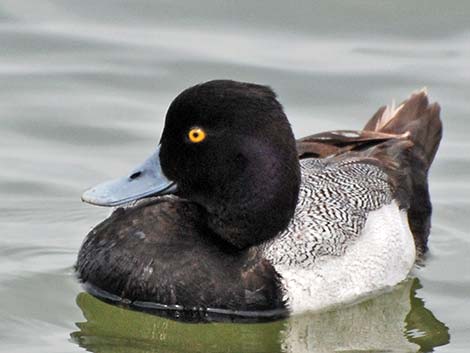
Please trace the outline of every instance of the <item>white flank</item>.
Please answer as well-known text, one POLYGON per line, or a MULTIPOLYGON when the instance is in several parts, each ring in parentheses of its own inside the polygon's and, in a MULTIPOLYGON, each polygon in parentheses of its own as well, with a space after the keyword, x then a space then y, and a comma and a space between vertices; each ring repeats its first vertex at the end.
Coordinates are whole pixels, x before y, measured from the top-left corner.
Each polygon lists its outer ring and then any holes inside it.
POLYGON ((290 309, 294 313, 323 310, 332 306, 355 301, 373 292, 385 289, 395 285, 406 279, 415 262, 415 246, 412 234, 409 229, 406 212, 399 210, 395 201, 368 214, 366 224, 359 238, 350 245, 342 256, 329 255, 318 258, 311 269, 304 269, 281 264, 275 265, 275 269, 281 276, 286 295, 286 299, 290 309))

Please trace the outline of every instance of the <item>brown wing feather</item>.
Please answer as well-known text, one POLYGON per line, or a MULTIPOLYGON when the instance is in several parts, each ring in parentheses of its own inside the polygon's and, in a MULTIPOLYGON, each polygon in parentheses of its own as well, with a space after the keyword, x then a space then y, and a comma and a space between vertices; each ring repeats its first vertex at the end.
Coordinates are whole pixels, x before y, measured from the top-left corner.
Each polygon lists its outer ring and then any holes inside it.
POLYGON ((340 130, 330 131, 308 136, 301 139, 297 140, 297 149, 300 158, 311 157, 323 158, 328 156, 340 154, 352 151, 360 151, 394 138, 400 137, 395 134, 391 134, 373 131, 340 130))

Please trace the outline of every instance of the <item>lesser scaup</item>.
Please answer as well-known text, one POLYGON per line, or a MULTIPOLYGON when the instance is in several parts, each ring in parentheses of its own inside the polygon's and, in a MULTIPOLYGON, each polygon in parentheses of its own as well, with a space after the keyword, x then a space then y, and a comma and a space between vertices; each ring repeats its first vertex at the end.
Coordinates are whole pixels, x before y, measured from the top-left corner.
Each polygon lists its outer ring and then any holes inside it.
POLYGON ((427 183, 427 174, 441 138, 442 130, 437 103, 429 104, 425 90, 415 93, 397 108, 382 107, 361 131, 333 131, 310 136, 296 141, 282 107, 270 87, 226 80, 216 80, 197 85, 182 92, 169 106, 158 150, 142 165, 126 177, 101 184, 85 192, 81 199, 92 204, 114 206, 145 198, 131 207, 119 208, 88 234, 80 250, 76 266, 77 274, 87 290, 98 297, 127 304, 136 309, 153 309, 160 311, 230 313, 276 317, 292 312, 323 309, 332 305, 353 301, 369 293, 395 285, 407 277, 418 255, 426 250, 430 224, 431 206, 427 183))

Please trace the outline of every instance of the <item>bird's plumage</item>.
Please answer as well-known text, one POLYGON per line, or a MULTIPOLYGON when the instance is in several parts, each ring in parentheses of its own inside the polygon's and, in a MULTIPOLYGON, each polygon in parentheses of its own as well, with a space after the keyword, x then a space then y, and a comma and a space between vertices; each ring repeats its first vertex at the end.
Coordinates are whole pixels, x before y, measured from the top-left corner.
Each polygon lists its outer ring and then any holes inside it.
POLYGON ((177 97, 169 108, 161 141, 160 159, 163 173, 180 188, 175 196, 160 196, 138 202, 136 206, 119 209, 89 233, 80 251, 76 266, 78 276, 88 287, 98 289, 93 294, 106 292, 129 303, 153 303, 168 308, 202 312, 212 309, 241 313, 254 312, 287 312, 295 307, 304 310, 321 308, 323 298, 329 304, 348 300, 384 286, 396 284, 407 276, 417 255, 426 251, 430 226, 431 206, 427 181, 427 174, 438 147, 442 132, 438 104, 429 104, 425 91, 414 94, 396 109, 381 108, 361 131, 332 131, 309 136, 295 142, 286 117, 273 92, 264 86, 221 80, 209 82, 190 88, 177 97), (195 127, 204 131, 205 141, 195 144, 185 138, 188 130, 195 127), (300 291, 295 286, 298 281, 303 282, 300 291))

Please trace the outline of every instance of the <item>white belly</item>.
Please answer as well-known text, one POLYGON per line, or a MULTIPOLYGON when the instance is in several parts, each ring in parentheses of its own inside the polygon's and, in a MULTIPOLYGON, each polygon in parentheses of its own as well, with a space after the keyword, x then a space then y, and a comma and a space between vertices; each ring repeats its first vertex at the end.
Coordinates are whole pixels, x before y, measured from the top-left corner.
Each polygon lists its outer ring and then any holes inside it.
POLYGON ((274 264, 276 271, 281 275, 288 305, 292 312, 318 311, 336 305, 355 301, 373 292, 386 289, 397 284, 405 279, 414 265, 415 259, 415 244, 407 222, 406 212, 400 211, 396 203, 392 202, 368 214, 366 223, 359 237, 349 245, 344 253, 340 256, 328 255, 317 258, 311 268, 303 268, 286 264, 274 264))

